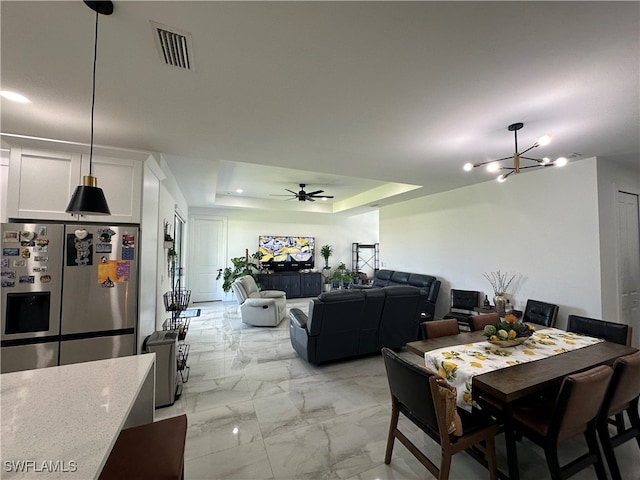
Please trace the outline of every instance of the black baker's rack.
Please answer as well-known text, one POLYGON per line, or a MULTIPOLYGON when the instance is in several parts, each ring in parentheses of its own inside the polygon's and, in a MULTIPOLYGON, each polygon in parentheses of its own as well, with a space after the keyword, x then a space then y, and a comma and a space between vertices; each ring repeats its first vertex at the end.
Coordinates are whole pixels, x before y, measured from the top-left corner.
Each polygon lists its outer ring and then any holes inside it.
POLYGON ((189 377, 190 369, 187 363, 189 353, 190 345, 184 342, 188 331, 190 322, 190 317, 184 318, 180 316, 182 312, 186 310, 189 304, 191 291, 181 287, 180 279, 182 275, 182 268, 178 268, 177 280, 173 286, 172 290, 167 292, 163 295, 165 310, 171 313, 171 317, 164 321, 162 326, 164 331, 172 330, 177 332, 178 337, 177 368, 183 383, 187 382, 189 377))

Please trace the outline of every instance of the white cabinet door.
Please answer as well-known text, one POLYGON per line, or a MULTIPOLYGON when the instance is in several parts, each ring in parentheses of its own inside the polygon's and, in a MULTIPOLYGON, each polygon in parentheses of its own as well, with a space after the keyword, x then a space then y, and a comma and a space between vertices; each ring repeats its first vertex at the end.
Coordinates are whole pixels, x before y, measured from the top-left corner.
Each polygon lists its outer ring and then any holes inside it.
POLYGON ((68 220, 73 217, 66 213, 65 210, 73 192, 79 181, 81 158, 79 154, 60 152, 32 150, 18 147, 11 147, 7 203, 7 217, 14 218, 48 220, 68 220))
MULTIPOLYGON (((110 216, 84 216, 83 221, 89 221, 123 223, 140 223, 141 211, 142 175, 143 162, 137 160, 107 157, 94 155, 92 162, 92 174, 97 178, 98 186, 103 189, 111 214, 110 216)), ((89 154, 82 155, 82 176, 89 175, 89 154)))
POLYGON ((94 155, 92 162, 92 173, 98 180, 98 186, 103 189, 111 212, 111 216, 74 216, 64 212, 76 187, 82 183, 82 177, 89 174, 89 155, 85 154, 27 149, 19 147, 11 147, 7 204, 7 216, 11 218, 43 220, 76 220, 96 222, 127 223, 140 224, 141 212, 142 182, 143 162, 137 159, 121 158, 94 155))

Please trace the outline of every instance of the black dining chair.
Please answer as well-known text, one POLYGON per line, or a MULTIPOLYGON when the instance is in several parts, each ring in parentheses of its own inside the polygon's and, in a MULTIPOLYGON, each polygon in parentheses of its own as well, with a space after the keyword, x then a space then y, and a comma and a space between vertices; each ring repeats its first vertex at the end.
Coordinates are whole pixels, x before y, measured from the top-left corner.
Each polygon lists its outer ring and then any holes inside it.
POLYGON ((632 329, 629 325, 586 317, 575 315, 569 315, 568 322, 567 331, 586 335, 604 339, 604 340, 623 345, 631 346, 632 329))
POLYGON ((612 480, 622 480, 620 470, 614 452, 614 448, 634 438, 640 448, 640 418, 638 409, 640 393, 640 350, 632 354, 616 359, 613 366, 613 375, 603 403, 598 423, 598 433, 605 457, 607 461, 612 480), (611 417, 615 417, 615 434, 611 435, 610 431, 611 417), (626 426, 624 419, 624 412, 626 412, 631 426, 626 426))
POLYGON ((472 415, 458 410, 455 404, 455 388, 450 386, 442 379, 426 368, 403 359, 392 350, 384 347, 382 352, 392 399, 392 411, 384 462, 388 465, 391 460, 394 444, 396 438, 422 463, 433 476, 441 480, 448 479, 453 455, 465 450, 487 467, 492 480, 497 479, 497 467, 495 449, 495 436, 499 427, 490 417, 483 415, 472 415), (438 466, 431 460, 399 430, 398 424, 400 412, 442 447, 438 466), (480 452, 479 456, 474 455, 476 451, 480 452))
POLYGON ((556 398, 548 403, 538 399, 515 406, 512 410, 512 416, 517 432, 543 448, 552 480, 568 478, 588 466, 594 465, 598 480, 607 480, 600 450, 597 439, 596 426, 599 419, 599 414, 613 371, 609 366, 601 365, 582 372, 565 377, 556 398), (586 453, 564 465, 560 465, 558 451, 560 443, 582 434, 585 437, 588 449, 586 453))
POLYGON ((523 322, 533 323, 547 327, 555 327, 559 308, 557 305, 535 300, 528 299, 522 319, 523 322))
POLYGON ((475 315, 474 308, 478 306, 480 293, 477 291, 462 290, 456 289, 451 289, 451 299, 450 312, 443 316, 444 319, 456 319, 458 322, 461 330, 470 331, 472 330, 471 321, 472 316, 475 315))

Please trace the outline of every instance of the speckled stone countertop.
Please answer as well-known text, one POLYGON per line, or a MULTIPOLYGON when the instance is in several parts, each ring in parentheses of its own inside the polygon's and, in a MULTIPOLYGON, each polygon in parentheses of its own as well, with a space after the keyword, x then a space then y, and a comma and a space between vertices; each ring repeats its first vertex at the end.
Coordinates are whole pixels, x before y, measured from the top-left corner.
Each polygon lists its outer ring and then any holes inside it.
MULTIPOLYGON (((97 478, 144 385, 148 385, 149 375, 154 376, 155 354, 146 354, 10 373, 0 375, 1 441, 0 459, 0 478, 7 479, 58 478, 87 480, 97 478)), ((151 421, 153 421, 153 396, 149 405, 151 421)))

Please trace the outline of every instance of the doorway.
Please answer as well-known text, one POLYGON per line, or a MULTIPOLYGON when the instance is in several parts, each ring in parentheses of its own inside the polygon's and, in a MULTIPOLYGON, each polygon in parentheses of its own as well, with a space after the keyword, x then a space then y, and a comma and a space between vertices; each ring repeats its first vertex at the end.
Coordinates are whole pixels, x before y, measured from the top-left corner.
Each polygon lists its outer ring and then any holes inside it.
POLYGON ((200 302, 219 301, 223 300, 222 279, 217 280, 218 271, 225 267, 227 221, 224 217, 193 216, 190 221, 189 248, 190 253, 189 258, 190 283, 192 287, 191 298, 192 302, 200 302))
POLYGON ((617 260, 620 322, 629 325, 633 328, 633 335, 632 344, 636 346, 640 345, 640 229, 639 196, 635 194, 618 191, 617 198, 618 255, 617 260))

